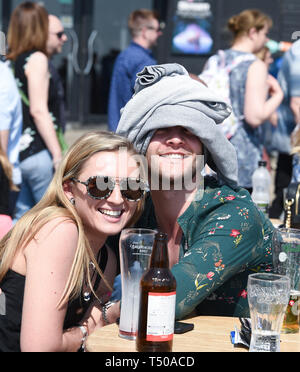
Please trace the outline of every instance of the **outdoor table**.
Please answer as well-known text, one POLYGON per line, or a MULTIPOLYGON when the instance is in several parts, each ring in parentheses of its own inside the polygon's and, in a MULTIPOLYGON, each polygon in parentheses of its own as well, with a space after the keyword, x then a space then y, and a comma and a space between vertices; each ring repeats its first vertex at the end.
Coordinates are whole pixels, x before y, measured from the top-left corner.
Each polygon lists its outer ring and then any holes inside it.
MULTIPOLYGON (((235 328, 240 329, 240 323, 239 318, 210 316, 197 316, 183 321, 189 323, 194 323, 194 330, 183 334, 175 334, 173 342, 173 352, 246 352, 249 350, 239 347, 234 347, 231 342, 230 334, 235 328)), ((112 324, 98 329, 89 336, 86 343, 86 348, 88 352, 135 352, 135 341, 124 339, 119 337, 117 324, 112 324)), ((300 352, 300 333, 296 334, 281 334, 281 352, 300 352)))
MULTIPOLYGON (((173 352, 247 352, 247 348, 235 347, 231 342, 230 334, 236 328, 239 330, 241 326, 239 319, 230 317, 206 316, 198 316, 184 320, 185 323, 194 323, 194 330, 183 334, 175 334, 173 342, 173 352)), ((117 324, 111 324, 102 328, 98 329, 89 336, 86 343, 86 350, 89 352, 136 352, 134 340, 129 340, 119 337, 119 330, 117 324)), ((300 352, 300 333, 296 334, 281 334, 281 352, 300 352)), ((272 224, 276 227, 282 224, 282 221, 275 219, 271 219, 272 224)))

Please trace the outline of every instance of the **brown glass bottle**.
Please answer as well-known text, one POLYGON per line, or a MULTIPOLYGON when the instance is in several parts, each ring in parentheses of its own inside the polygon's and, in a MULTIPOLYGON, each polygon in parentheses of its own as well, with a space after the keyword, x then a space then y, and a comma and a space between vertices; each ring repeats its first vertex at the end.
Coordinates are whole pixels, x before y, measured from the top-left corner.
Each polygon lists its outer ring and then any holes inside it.
POLYGON ((140 286, 140 300, 138 329, 136 341, 136 349, 140 352, 172 352, 175 315, 176 289, 176 280, 169 268, 169 263, 167 243, 167 235, 160 232, 156 234, 151 257, 149 269, 144 274, 141 279, 140 286))

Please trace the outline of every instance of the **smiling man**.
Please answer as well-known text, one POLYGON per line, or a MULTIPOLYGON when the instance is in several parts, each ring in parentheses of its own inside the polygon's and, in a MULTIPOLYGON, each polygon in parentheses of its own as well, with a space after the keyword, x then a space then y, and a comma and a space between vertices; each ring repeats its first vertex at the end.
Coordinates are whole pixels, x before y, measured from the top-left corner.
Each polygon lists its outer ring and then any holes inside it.
POLYGON ((269 269, 272 262, 271 241, 273 226, 257 209, 247 191, 237 186, 237 159, 235 150, 218 126, 231 112, 231 108, 204 85, 190 78, 185 68, 177 64, 168 64, 147 67, 139 74, 135 88, 135 94, 125 107, 117 129, 118 133, 129 138, 141 154, 145 155, 148 162, 151 193, 138 226, 156 228, 168 234, 168 247, 170 266, 177 281, 176 318, 180 319, 195 310, 200 314, 226 316, 249 316, 247 297, 247 280, 250 272, 269 269), (215 171, 215 177, 200 177, 205 163, 215 171), (183 181, 181 188, 175 186, 187 176, 194 181, 188 189, 183 181), (160 180, 158 189, 153 187, 153 173, 160 180), (168 177, 169 183, 163 182, 168 177))
POLYGON ((151 187, 152 191, 157 190, 170 190, 171 188, 175 190, 183 190, 181 189, 192 190, 195 188, 195 182, 199 183, 198 175, 202 175, 199 166, 203 165, 203 148, 199 138, 189 132, 182 127, 178 126, 167 129, 160 129, 156 131, 149 145, 146 156, 148 164, 150 164, 151 172, 151 187))

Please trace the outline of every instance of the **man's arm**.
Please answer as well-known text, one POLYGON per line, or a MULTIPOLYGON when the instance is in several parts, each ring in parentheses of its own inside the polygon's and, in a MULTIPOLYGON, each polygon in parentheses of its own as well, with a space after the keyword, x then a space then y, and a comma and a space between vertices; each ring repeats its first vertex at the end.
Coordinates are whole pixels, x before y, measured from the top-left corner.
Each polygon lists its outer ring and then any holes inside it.
MULTIPOLYGON (((247 267, 255 267, 263 263, 269 263, 270 258, 266 252, 267 248, 265 244, 266 234, 264 228, 262 216, 253 203, 249 201, 249 195, 246 200, 233 192, 231 201, 229 195, 221 194, 216 197, 223 199, 223 205, 219 203, 213 211, 207 215, 204 221, 200 222, 201 228, 196 220, 192 222, 197 226, 189 238, 189 247, 188 251, 178 264, 173 266, 172 271, 175 276, 177 283, 176 306, 176 318, 180 319, 192 312, 202 301, 212 294, 225 283, 233 279, 236 275, 247 267)), ((236 297, 232 300, 238 302, 238 290, 235 290, 236 297)), ((224 309, 215 309, 221 313, 224 309)))
POLYGON ((12 110, 10 100, 11 96, 9 80, 6 74, 10 72, 4 68, 0 71, 4 74, 3 79, 0 85, 0 145, 2 150, 7 154, 8 143, 9 137, 9 133, 12 123, 12 110))

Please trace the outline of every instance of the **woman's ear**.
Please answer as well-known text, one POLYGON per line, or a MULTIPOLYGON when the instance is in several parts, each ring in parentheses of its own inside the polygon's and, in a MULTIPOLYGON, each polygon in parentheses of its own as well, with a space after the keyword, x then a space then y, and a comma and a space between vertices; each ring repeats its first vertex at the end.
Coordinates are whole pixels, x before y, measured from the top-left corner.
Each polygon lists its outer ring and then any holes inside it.
POLYGON ((251 40, 253 40, 257 34, 257 29, 254 27, 253 27, 248 31, 248 35, 251 40))
POLYGON ((69 200, 73 199, 74 197, 72 190, 73 186, 73 182, 70 180, 68 180, 63 183, 63 190, 66 196, 69 200))

